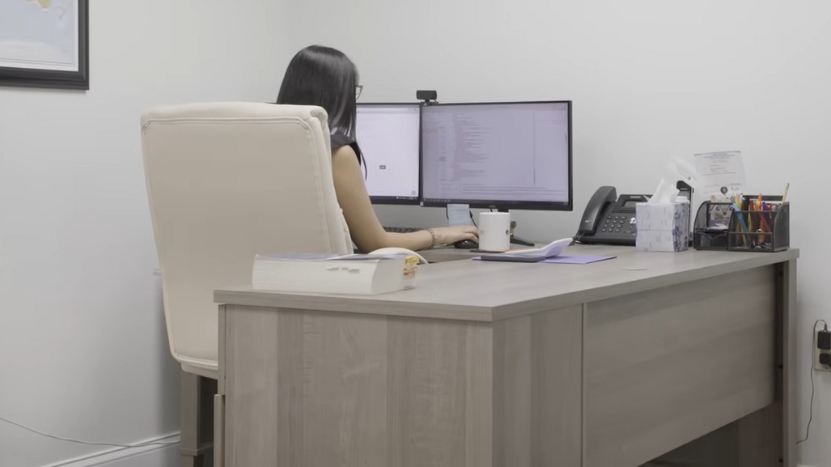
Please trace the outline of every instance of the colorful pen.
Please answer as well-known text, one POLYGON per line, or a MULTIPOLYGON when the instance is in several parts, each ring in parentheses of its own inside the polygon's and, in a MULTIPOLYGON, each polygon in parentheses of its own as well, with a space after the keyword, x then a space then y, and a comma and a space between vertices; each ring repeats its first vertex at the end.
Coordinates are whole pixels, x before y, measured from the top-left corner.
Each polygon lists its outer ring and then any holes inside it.
MULTIPOLYGON (((759 209, 761 210, 760 217, 760 226, 763 232, 770 232, 772 235, 772 230, 769 223, 768 219, 767 210, 767 206, 760 194, 759 203, 759 209)), ((765 235, 760 235, 759 238, 760 243, 764 243, 765 239, 765 235)))
MULTIPOLYGON (((748 226, 745 221, 741 213, 741 209, 739 208, 738 204, 734 202, 733 205, 735 212, 734 213, 737 217, 741 227, 744 231, 744 232, 750 233, 748 226)), ((744 235, 742 236, 744 240, 746 246, 747 244, 747 237, 744 235)))

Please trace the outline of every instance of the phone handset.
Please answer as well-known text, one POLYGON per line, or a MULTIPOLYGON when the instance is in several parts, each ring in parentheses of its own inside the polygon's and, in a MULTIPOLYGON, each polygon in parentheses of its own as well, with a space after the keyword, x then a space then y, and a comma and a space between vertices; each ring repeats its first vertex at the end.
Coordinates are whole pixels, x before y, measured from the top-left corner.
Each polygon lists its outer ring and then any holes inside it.
POLYGON ((591 198, 583 214, 577 235, 578 238, 585 235, 594 235, 599 224, 606 207, 617 200, 617 195, 615 187, 611 186, 601 186, 594 194, 591 198))

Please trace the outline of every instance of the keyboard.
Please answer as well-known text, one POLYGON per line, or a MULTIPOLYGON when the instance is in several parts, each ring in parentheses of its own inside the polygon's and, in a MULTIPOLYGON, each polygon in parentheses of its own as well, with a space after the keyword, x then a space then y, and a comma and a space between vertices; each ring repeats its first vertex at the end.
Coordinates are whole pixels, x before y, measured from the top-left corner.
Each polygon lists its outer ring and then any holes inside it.
POLYGON ((413 228, 407 227, 389 227, 385 226, 384 229, 386 232, 397 233, 410 233, 419 231, 424 229, 413 228))

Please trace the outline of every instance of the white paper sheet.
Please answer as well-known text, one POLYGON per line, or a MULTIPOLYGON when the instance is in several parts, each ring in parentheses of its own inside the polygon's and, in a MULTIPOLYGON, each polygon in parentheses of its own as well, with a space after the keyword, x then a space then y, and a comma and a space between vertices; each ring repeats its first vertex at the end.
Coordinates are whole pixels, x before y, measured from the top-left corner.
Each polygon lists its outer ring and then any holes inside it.
POLYGON ((572 242, 572 238, 567 238, 555 241, 554 241, 543 247, 539 248, 509 251, 505 253, 505 255, 524 256, 541 256, 548 258, 559 256, 568 248, 572 242))
POLYGON ((447 206, 448 224, 450 226, 462 226, 473 225, 469 207, 467 204, 450 204, 447 206))
POLYGON ((700 189, 707 198, 712 195, 721 194, 724 187, 729 194, 738 193, 743 193, 746 182, 742 153, 738 151, 724 151, 708 153, 696 154, 694 160, 700 189))

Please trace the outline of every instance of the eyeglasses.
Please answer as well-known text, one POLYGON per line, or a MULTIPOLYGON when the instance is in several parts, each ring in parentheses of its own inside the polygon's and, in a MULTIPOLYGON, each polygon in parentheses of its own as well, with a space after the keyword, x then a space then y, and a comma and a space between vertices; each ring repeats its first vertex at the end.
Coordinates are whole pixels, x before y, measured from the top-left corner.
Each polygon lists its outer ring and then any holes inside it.
POLYGON ((356 100, 359 99, 362 93, 363 89, 363 85, 358 84, 357 86, 356 84, 356 100))

